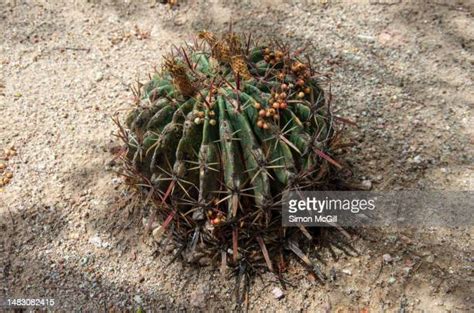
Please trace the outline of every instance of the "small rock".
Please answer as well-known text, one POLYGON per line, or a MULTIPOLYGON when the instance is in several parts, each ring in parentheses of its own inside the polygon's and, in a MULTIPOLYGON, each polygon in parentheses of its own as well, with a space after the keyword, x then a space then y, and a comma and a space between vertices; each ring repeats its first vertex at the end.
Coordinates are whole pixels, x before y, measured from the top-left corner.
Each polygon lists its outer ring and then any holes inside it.
POLYGON ((389 263, 393 261, 393 259, 390 254, 385 254, 381 257, 383 257, 384 262, 389 263))
POLYGON ((137 304, 142 304, 143 302, 142 297, 139 295, 135 295, 133 299, 137 304))
POLYGON ((422 162, 422 157, 420 155, 416 155, 413 159, 413 162, 418 164, 422 162))
POLYGON ((363 180, 361 184, 361 187, 365 190, 370 190, 372 187, 372 182, 369 180, 363 180))
POLYGON ((376 182, 381 182, 383 179, 383 175, 378 175, 376 176, 375 176, 373 180, 376 182))
POLYGON ((187 23, 187 19, 186 16, 182 15, 181 16, 177 16, 174 21, 174 24, 177 26, 181 26, 187 23))
POLYGON ((103 79, 103 73, 101 72, 97 72, 95 76, 95 81, 98 82, 102 81, 103 79))
POLYGON ((198 265, 204 266, 208 266, 212 264, 212 262, 211 258, 207 257, 203 257, 201 258, 200 258, 198 262, 200 264, 198 265))
POLYGON ((111 245, 107 242, 104 242, 97 234, 89 239, 89 243, 90 243, 97 247, 98 248, 106 248, 110 246, 111 245))
POLYGON ((273 293, 275 299, 279 300, 283 298, 284 297, 284 293, 283 292, 280 288, 276 287, 272 290, 272 294, 273 293))
POLYGON ((114 15, 109 16, 107 20, 110 23, 118 23, 119 21, 119 16, 114 14, 114 15))
POLYGON ((368 42, 373 42, 375 41, 375 37, 371 36, 363 35, 359 35, 357 36, 360 40, 361 39, 368 42))
POLYGON ((426 262, 431 263, 435 262, 434 261, 434 256, 433 255, 429 255, 426 259, 426 262))
POLYGON ((385 44, 387 44, 390 40, 391 42, 392 36, 392 35, 387 32, 382 32, 378 37, 379 42, 384 45, 385 44))
POLYGON ((352 273, 350 269, 343 269, 342 272, 343 273, 350 276, 352 275, 352 273))
POLYGON ((394 277, 390 277, 387 282, 390 284, 394 284, 396 282, 396 278, 394 277))

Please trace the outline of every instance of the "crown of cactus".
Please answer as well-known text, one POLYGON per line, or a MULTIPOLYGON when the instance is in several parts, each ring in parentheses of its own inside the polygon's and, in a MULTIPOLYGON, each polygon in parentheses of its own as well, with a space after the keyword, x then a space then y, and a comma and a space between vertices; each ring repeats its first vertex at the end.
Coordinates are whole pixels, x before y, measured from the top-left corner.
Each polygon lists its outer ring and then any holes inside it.
MULTIPOLYGON (((126 178, 153 206, 152 216, 158 216, 162 223, 154 235, 170 231, 182 246, 181 251, 192 260, 204 255, 219 258, 225 265, 262 264, 274 272, 274 265, 279 264, 279 271, 284 267, 282 249, 293 231, 282 227, 280 210, 282 193, 291 189, 323 189, 328 187, 335 171, 340 165, 331 157, 339 142, 328 103, 320 84, 322 79, 312 67, 298 58, 299 54, 280 44, 256 45, 248 38, 242 38, 233 32, 226 33, 220 38, 209 32, 201 32, 194 44, 181 48, 166 57, 163 68, 137 92, 137 105, 126 118, 127 129, 122 128, 122 137, 126 144, 126 178), (281 256, 277 264, 271 257, 276 254, 281 256)), ((294 242, 287 247, 308 262, 294 242)))

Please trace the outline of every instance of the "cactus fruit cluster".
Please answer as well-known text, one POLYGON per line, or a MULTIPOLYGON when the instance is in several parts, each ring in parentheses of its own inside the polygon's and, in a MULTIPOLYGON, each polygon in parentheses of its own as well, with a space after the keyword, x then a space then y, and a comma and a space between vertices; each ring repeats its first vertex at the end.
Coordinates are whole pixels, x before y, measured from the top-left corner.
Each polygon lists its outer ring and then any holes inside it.
POLYGON ((120 136, 125 143, 124 156, 124 175, 127 181, 145 200, 150 211, 150 222, 159 221, 161 226, 155 228, 154 236, 172 237, 180 247, 179 252, 186 260, 198 262, 203 257, 222 266, 236 269, 265 267, 276 273, 284 271, 286 250, 294 251, 309 267, 314 265, 303 253, 294 239, 300 232, 308 241, 312 236, 310 230, 302 228, 282 228, 281 223, 281 200, 283 192, 289 190, 320 190, 334 188, 341 166, 333 154, 342 144, 322 84, 325 79, 307 62, 300 58, 301 51, 292 51, 286 46, 278 43, 256 44, 248 37, 231 32, 218 36, 209 32, 200 32, 194 43, 178 48, 166 57, 163 67, 145 84, 136 89, 136 105, 126 119, 126 126, 120 126, 120 136))

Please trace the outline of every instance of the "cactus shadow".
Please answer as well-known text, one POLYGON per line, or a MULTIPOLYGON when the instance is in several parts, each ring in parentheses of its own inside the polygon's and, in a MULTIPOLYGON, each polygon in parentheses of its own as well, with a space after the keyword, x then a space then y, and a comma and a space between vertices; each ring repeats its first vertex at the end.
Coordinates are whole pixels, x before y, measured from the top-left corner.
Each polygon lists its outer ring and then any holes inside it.
POLYGON ((4 299, 10 297, 38 297, 53 298, 56 302, 54 310, 115 311, 127 308, 135 310, 140 306, 146 310, 173 311, 185 310, 189 305, 183 302, 171 300, 159 292, 146 292, 130 282, 117 282, 112 280, 99 268, 107 265, 107 255, 93 250, 94 247, 75 250, 70 241, 81 241, 87 232, 80 231, 83 225, 71 225, 69 215, 73 215, 78 208, 74 206, 60 210, 39 205, 20 212, 13 212, 4 209, 0 215, 0 228, 2 235, 0 239, 0 298, 4 299), (140 304, 137 302, 136 294, 140 294, 140 304))

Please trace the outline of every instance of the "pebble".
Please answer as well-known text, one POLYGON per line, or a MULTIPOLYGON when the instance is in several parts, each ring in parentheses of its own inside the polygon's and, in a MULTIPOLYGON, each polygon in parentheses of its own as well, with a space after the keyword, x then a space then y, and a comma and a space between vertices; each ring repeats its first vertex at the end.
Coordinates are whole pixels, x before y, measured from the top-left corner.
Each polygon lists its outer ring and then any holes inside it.
POLYGON ((95 76, 95 81, 98 82, 102 81, 103 79, 103 73, 101 72, 97 72, 95 76))
POLYGON ((202 266, 208 266, 212 264, 212 259, 208 257, 203 257, 199 259, 198 263, 202 266))
POLYGON ((385 254, 381 257, 383 257, 384 262, 389 263, 393 261, 393 259, 390 254, 385 254))
POLYGON ((414 160, 415 163, 421 163, 422 161, 422 157, 420 155, 416 155, 413 160, 414 160))
POLYGON ((186 16, 182 15, 175 17, 174 24, 177 26, 181 26, 185 24, 186 24, 187 20, 186 16))
POLYGON ((352 271, 349 269, 343 269, 342 272, 343 273, 350 276, 352 275, 352 271))
POLYGON ((371 190, 372 186, 372 182, 369 180, 363 180, 361 184, 361 187, 365 190, 371 190))
POLYGON ((284 293, 283 292, 280 288, 276 287, 272 290, 272 293, 275 299, 279 300, 283 298, 284 297, 284 293))
POLYGON ((134 299, 134 301, 138 304, 142 304, 143 302, 143 300, 141 296, 139 295, 135 295, 133 299, 134 299))
POLYGON ((381 182, 383 179, 383 175, 378 175, 376 176, 375 176, 373 180, 376 182, 381 182))
POLYGON ((409 159, 410 164, 411 163, 415 163, 418 164, 422 163, 423 160, 422 159, 421 155, 417 155, 414 157, 409 159))
POLYGON ((115 14, 114 14, 110 16, 109 16, 107 20, 110 23, 118 23, 120 20, 119 16, 115 14))
POLYGON ((373 42, 375 41, 375 37, 366 35, 358 35, 357 38, 361 39, 368 42, 373 42))
POLYGON ((431 263, 433 263, 435 258, 433 255, 429 255, 428 257, 427 255, 426 262, 431 263))
POLYGON ((98 248, 107 248, 111 245, 109 243, 104 241, 97 235, 95 235, 89 239, 89 243, 90 243, 97 247, 98 248))
POLYGON ((390 284, 394 284, 396 282, 396 278, 394 277, 390 277, 387 282, 390 284))

